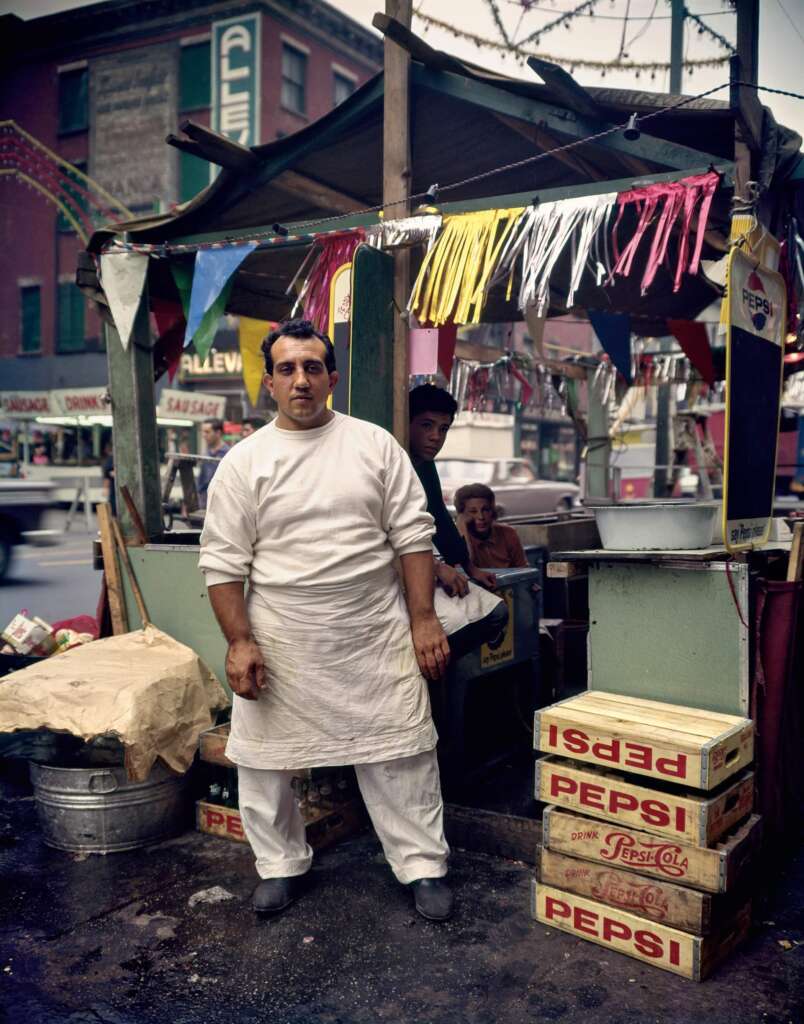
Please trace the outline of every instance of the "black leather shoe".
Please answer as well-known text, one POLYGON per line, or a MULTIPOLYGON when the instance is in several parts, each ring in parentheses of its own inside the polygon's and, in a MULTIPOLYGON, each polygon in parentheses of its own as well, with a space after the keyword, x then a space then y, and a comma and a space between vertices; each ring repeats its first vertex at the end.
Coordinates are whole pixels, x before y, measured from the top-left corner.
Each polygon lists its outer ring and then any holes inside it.
POLYGON ((431 921, 445 921, 451 916, 453 909, 453 893, 443 877, 437 878, 423 878, 410 883, 414 893, 415 908, 420 915, 431 921))
POLYGON ((296 877, 279 877, 262 880, 254 890, 252 898, 252 906, 255 912, 268 914, 280 912, 297 899, 300 894, 300 880, 296 877))

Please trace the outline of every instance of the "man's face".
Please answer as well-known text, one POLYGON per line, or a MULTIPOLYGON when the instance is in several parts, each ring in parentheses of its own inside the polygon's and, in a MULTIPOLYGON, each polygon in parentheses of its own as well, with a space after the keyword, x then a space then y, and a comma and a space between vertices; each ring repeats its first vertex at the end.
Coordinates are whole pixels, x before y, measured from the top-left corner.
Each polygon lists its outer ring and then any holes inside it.
POLYGON ((486 498, 471 498, 464 503, 463 515, 468 529, 471 534, 479 538, 484 539, 490 535, 495 516, 494 506, 486 498))
POLYGON ((209 450, 214 450, 219 446, 221 439, 221 432, 215 430, 211 424, 205 423, 202 426, 202 436, 206 445, 209 450))
POLYGON ((279 427, 285 429, 310 429, 324 424, 329 418, 327 401, 338 380, 337 372, 329 373, 325 365, 326 347, 318 338, 304 339, 282 336, 272 345, 273 375, 266 374, 263 382, 276 402, 279 410, 277 418, 279 427))
POLYGON ((249 423, 244 423, 241 432, 241 436, 243 439, 251 435, 255 432, 255 428, 253 424, 249 423))
POLYGON ((437 456, 444 444, 453 419, 448 413, 432 412, 427 411, 419 414, 411 420, 409 434, 411 452, 414 458, 422 460, 431 461, 437 456))

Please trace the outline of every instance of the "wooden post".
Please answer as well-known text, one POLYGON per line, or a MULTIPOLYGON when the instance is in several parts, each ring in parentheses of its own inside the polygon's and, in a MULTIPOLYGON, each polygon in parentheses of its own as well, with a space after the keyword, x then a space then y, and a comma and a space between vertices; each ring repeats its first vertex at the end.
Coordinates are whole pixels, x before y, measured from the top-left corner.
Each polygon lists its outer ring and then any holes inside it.
MULTIPOLYGON (((408 53, 386 36, 384 44, 384 123, 383 146, 383 197, 385 219, 397 219, 409 215, 408 197, 411 182, 409 124, 409 73, 410 59, 408 53)), ((406 249, 394 253, 394 283, 393 434, 403 447, 408 447, 408 401, 409 381, 408 358, 408 324, 404 314, 410 293, 410 255, 406 249)), ((409 29, 412 21, 412 0, 386 0, 385 13, 409 29)))
POLYGON ((147 289, 147 285, 136 318, 127 350, 123 350, 117 330, 110 323, 105 325, 110 396, 113 419, 114 479, 117 495, 117 506, 126 539, 135 537, 134 528, 121 494, 122 485, 127 486, 136 505, 141 511, 146 533, 150 539, 158 536, 162 529, 162 518, 153 370, 153 361, 147 289))
MULTIPOLYGON (((735 195, 746 196, 746 183, 752 178, 751 167, 752 146, 761 145, 761 112, 756 91, 732 84, 730 104, 738 115, 735 127, 735 195)), ((736 0, 737 24, 737 52, 731 63, 731 82, 739 81, 756 84, 758 68, 758 46, 759 0, 736 0)))
POLYGON ((684 0, 671 0, 671 44, 670 67, 670 94, 680 95, 682 91, 684 26, 685 16, 684 0))

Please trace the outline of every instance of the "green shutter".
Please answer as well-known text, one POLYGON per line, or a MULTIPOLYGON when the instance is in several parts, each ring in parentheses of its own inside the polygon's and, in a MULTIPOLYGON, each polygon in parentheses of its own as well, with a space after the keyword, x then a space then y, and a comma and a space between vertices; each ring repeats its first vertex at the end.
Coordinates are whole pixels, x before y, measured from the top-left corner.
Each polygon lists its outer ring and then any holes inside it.
POLYGON ((84 298, 77 286, 71 282, 63 282, 58 285, 58 353, 82 351, 85 349, 84 332, 84 298))
POLYGON ((184 151, 180 151, 180 166, 179 201, 184 202, 192 198, 210 184, 210 164, 206 161, 184 151))
POLYGON ((211 45, 209 41, 197 44, 181 47, 180 54, 179 85, 179 110, 184 111, 211 107, 211 45))
MULTIPOLYGON (((62 172, 67 180, 64 184, 64 190, 67 194, 62 196, 63 200, 73 214, 79 211, 85 212, 87 208, 87 198, 77 187, 79 183, 86 189, 85 183, 75 175, 66 169, 62 172)), ((57 217, 57 232, 62 233, 73 233, 74 229, 65 215, 60 210, 57 217)), ((76 161, 74 165, 76 169, 86 173, 86 161, 76 161)))
POLYGON ((40 286, 27 286, 20 289, 21 311, 21 351, 25 353, 39 352, 41 348, 41 313, 40 286))
POLYGON ((58 129, 59 133, 65 133, 83 131, 88 129, 88 70, 84 68, 58 74, 59 94, 58 129))

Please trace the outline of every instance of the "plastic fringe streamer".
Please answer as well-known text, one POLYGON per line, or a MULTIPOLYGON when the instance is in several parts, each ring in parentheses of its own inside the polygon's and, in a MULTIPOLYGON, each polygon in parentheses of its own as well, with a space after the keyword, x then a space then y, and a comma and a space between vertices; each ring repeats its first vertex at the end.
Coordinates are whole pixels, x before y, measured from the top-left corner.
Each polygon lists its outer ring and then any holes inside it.
MULTIPOLYGON (((330 286, 334 274, 342 265, 351 261, 358 245, 365 240, 365 233, 361 228, 316 239, 318 254, 302 284, 291 315, 295 317, 300 309, 304 309, 304 314, 320 331, 327 333, 329 329, 330 286)), ((289 294, 301 274, 297 274, 288 291, 289 294)))
POLYGON ((366 228, 366 242, 377 248, 390 248, 426 242, 427 252, 431 249, 442 226, 442 216, 438 215, 426 215, 386 221, 366 228))
POLYGON ((409 301, 409 309, 422 324, 438 326, 448 322, 459 324, 480 322, 480 316, 489 282, 503 247, 514 225, 523 212, 522 208, 473 212, 444 218, 443 229, 436 242, 426 253, 409 301))

